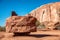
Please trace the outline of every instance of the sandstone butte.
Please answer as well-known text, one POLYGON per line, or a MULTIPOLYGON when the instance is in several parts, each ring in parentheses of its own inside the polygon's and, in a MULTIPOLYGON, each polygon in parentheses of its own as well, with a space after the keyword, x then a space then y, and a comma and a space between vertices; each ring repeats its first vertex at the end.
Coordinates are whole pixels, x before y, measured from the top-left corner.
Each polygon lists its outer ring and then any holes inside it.
POLYGON ((32 11, 28 14, 26 16, 30 15, 36 18, 37 18, 37 19, 40 23, 45 25, 46 29, 48 29, 52 30, 57 26, 59 26, 60 22, 60 2, 53 2, 55 3, 46 4, 39 7, 32 11))

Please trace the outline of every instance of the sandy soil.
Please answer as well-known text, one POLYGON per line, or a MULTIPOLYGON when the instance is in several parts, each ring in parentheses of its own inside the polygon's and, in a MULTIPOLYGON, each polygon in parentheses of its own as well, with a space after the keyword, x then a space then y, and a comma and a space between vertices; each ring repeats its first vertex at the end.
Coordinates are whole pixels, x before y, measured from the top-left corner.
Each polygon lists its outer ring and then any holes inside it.
MULTIPOLYGON (((5 34, 8 34, 6 32, 0 32, 0 40, 60 40, 60 31, 57 30, 57 31, 56 30, 55 31, 37 31, 37 32, 32 32, 32 33, 30 33, 30 35, 17 35, 13 37, 5 37, 6 35, 5 34), (4 36, 5 35, 5 36, 4 36)), ((8 35, 9 35, 9 34, 8 35)))

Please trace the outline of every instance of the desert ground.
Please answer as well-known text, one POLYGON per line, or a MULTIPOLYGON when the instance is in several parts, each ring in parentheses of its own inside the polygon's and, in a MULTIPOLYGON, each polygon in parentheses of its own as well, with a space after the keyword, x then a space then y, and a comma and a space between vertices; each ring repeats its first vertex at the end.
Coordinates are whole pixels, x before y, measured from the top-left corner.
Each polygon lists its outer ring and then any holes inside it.
POLYGON ((52 31, 43 31, 31 32, 30 35, 19 35, 7 37, 4 36, 10 35, 5 32, 0 32, 0 40, 60 40, 60 30, 54 30, 52 31), (6 34, 8 35, 5 35, 6 34))

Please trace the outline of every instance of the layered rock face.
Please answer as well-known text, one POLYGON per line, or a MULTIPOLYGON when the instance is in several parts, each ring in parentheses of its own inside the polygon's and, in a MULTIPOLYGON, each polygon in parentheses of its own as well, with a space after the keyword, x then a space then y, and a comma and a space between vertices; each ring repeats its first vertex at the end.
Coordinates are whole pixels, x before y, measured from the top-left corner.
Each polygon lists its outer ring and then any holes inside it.
POLYGON ((40 23, 45 25, 45 27, 50 29, 53 30, 58 22, 59 25, 60 17, 60 2, 56 2, 56 3, 47 4, 40 7, 39 7, 28 14, 29 15, 33 16, 33 17, 37 18, 37 19, 40 23))
POLYGON ((36 25, 35 27, 36 18, 35 18, 31 16, 12 16, 6 20, 6 32, 21 32, 19 33, 24 32, 31 32, 36 31, 36 25))

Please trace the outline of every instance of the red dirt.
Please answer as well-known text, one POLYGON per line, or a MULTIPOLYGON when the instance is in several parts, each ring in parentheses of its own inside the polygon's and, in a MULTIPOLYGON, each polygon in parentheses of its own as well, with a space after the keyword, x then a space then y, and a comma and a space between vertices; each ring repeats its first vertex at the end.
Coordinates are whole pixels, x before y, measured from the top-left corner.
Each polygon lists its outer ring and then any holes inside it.
POLYGON ((0 40, 60 40, 60 31, 56 30, 58 31, 41 31, 33 32, 29 35, 19 35, 12 37, 6 37, 3 35, 7 33, 3 32, 0 32, 0 40))

